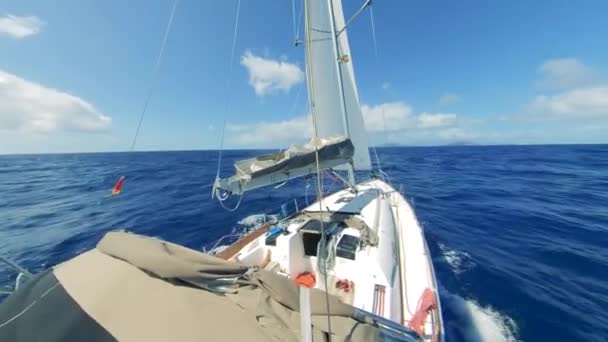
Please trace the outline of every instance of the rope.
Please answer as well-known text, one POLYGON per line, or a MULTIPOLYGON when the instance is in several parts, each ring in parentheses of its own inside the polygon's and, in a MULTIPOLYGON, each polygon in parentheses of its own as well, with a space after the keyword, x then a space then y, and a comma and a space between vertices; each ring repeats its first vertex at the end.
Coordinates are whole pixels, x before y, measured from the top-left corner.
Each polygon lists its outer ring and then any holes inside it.
MULTIPOLYGON (((234 60, 236 46, 238 35, 238 28, 241 0, 237 0, 237 4, 235 18, 235 23, 233 33, 233 38, 231 48, 229 71, 227 82, 227 93, 224 118, 226 117, 229 111, 230 107, 230 101, 232 92, 230 91, 234 60)), ((218 160, 216 176, 216 180, 219 179, 220 172, 222 160, 223 151, 225 135, 226 120, 224 119, 222 127, 222 131, 218 153, 218 160)))
MULTIPOLYGON (((314 87, 312 86, 314 83, 312 69, 311 57, 312 46, 310 34, 306 34, 306 56, 307 61, 306 65, 308 72, 310 85, 309 90, 309 112, 311 113, 313 120, 315 147, 315 161, 317 174, 316 191, 319 204, 319 211, 321 218, 320 222, 321 234, 323 239, 326 237, 323 219, 323 204, 322 206, 323 194, 322 177, 319 159, 318 145, 316 143, 319 137, 318 134, 318 127, 315 114, 314 95, 314 87)), ((328 291, 329 291, 326 275, 324 275, 323 278, 325 289, 328 331, 329 332, 328 336, 331 342, 331 325, 329 295, 328 291)), ((309 7, 306 5, 306 20, 305 25, 307 30, 310 30, 308 18, 310 18, 309 7)), ((323 274, 327 273, 327 270, 324 270, 323 274)), ((330 2, 330 6, 334 5, 330 2)))
POLYGON ((303 5, 300 9, 300 12, 298 17, 298 21, 296 29, 296 42, 299 38, 299 35, 300 31, 301 23, 303 15, 304 6, 303 5))
POLYGON ((308 194, 308 190, 311 185, 310 182, 310 177, 308 177, 306 178, 305 191, 305 198, 306 206, 309 206, 308 194))
POLYGON ((134 150, 144 117, 147 109, 158 77, 161 64, 169 34, 171 29, 174 17, 179 1, 180 0, 174 0, 173 6, 170 15, 167 25, 165 29, 162 41, 160 50, 153 71, 153 75, 143 106, 139 119, 135 134, 130 148, 130 152, 134 150))
POLYGON ((290 111, 289 113, 289 117, 292 117, 295 113, 300 95, 301 91, 303 87, 302 85, 298 85, 296 93, 295 98, 290 111))
MULTIPOLYGON (((378 65, 378 51, 376 33, 374 19, 373 10, 373 6, 370 5, 369 8, 371 29, 372 33, 372 38, 374 50, 376 69, 378 65)), ((382 169, 382 166, 375 146, 372 146, 376 160, 378 170, 381 176, 382 180, 386 182, 387 178, 390 185, 390 179, 387 175, 382 169)), ((382 115, 383 125, 384 143, 387 144, 388 140, 386 122, 384 107, 380 106, 381 111, 382 115)))
POLYGON ((297 40, 297 34, 296 17, 295 0, 292 0, 292 18, 293 26, 294 40, 297 40))
POLYGON ((218 201, 222 207, 224 209, 230 212, 235 212, 239 207, 241 203, 244 194, 242 193, 241 193, 237 202, 235 206, 232 208, 227 207, 224 203, 224 202, 229 196, 228 192, 223 195, 221 194, 219 189, 216 190, 216 195, 218 199, 218 201))
POLYGON ((28 271, 14 262, 2 256, 0 256, 0 262, 1 262, 7 265, 12 268, 16 271, 24 275, 29 278, 34 276, 28 271))
POLYGON ((374 20, 373 11, 373 7, 371 6, 369 7, 370 13, 370 18, 372 33, 373 43, 375 56, 376 58, 376 63, 377 61, 378 53, 377 44, 375 27, 374 20))
POLYGON ((1 324, 0 323, 0 328, 2 328, 14 321, 24 314, 35 305, 39 302, 38 301, 45 297, 49 293, 57 287, 60 283, 58 281, 57 283, 43 293, 36 299, 21 311, 6 321, 1 324))

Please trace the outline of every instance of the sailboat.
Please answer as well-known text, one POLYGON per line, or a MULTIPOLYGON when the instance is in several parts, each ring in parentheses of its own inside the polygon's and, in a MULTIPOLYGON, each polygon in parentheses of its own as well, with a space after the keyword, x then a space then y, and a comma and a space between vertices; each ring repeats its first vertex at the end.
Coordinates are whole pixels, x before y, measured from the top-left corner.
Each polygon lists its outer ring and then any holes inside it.
MULTIPOLYGON (((305 284, 339 297, 344 302, 388 320, 413 328, 422 339, 435 341, 443 339, 441 309, 433 267, 423 232, 413 209, 403 196, 380 177, 356 183, 355 171, 371 171, 371 159, 360 105, 342 5, 341 1, 321 0, 317 1, 305 1, 305 41, 307 82, 314 134, 310 142, 302 146, 293 146, 284 151, 235 162, 235 175, 215 181, 214 192, 221 201, 229 195, 241 195, 246 191, 315 173, 320 177, 322 170, 328 170, 337 177, 341 177, 335 170, 346 169, 348 179, 341 178, 346 188, 325 197, 319 196, 318 201, 276 224, 264 225, 220 252, 221 257, 248 265, 260 265, 278 272, 297 281, 299 276, 306 275, 315 281, 305 284)), ((367 0, 362 9, 372 2, 367 0)))
MULTIPOLYGON (((371 179, 356 181, 360 174, 373 170, 359 99, 347 33, 349 21, 345 21, 341 0, 306 0, 304 4, 306 76, 314 134, 308 143, 281 151, 235 162, 235 175, 215 179, 212 196, 223 203, 231 196, 239 196, 259 188, 283 183, 299 177, 316 176, 317 201, 298 211, 263 224, 241 236, 232 244, 204 253, 156 239, 125 232, 110 232, 91 250, 20 283, 19 289, 0 305, 0 340, 21 341, 37 340, 43 335, 46 341, 82 340, 93 341, 191 341, 214 340, 291 341, 443 341, 444 335, 438 287, 424 233, 412 207, 400 193, 385 181, 382 173, 373 173, 371 179), (332 194, 324 195, 322 174, 330 174, 343 184, 344 188, 332 194)), ((367 0, 355 16, 372 2, 367 0)))

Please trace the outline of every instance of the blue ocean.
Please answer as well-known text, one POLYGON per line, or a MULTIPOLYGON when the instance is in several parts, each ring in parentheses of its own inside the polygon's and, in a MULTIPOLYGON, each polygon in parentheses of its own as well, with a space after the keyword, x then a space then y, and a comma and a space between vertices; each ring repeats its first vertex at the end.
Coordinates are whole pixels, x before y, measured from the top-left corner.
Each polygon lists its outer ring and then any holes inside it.
MULTIPOLYGON (((448 341, 608 341, 608 145, 557 146, 526 146, 406 147, 378 149, 379 160, 394 187, 402 187, 424 227, 439 281, 448 341)), ((122 229, 158 237, 197 249, 208 248, 220 237, 238 228, 238 221, 252 214, 275 212, 283 203, 296 199, 300 204, 313 199, 313 192, 307 193, 305 179, 296 180, 278 189, 271 188, 247 193, 236 211, 230 213, 210 198, 211 184, 216 174, 218 154, 215 150, 175 152, 104 153, 84 154, 16 155, 0 156, 0 254, 10 258, 32 271, 41 271, 93 247, 106 231, 122 229), (126 177, 122 195, 108 196, 113 185, 122 174, 126 177)), ((231 174, 233 160, 255 155, 257 151, 224 151, 221 174, 231 174)), ((0 268, 0 288, 10 288, 16 273, 0 268)))

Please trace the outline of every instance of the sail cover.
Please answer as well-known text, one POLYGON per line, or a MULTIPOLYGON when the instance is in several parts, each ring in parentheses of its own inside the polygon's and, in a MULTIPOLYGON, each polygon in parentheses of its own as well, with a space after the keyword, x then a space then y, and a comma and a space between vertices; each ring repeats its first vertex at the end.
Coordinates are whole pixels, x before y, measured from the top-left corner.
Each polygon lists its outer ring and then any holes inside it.
MULTIPOLYGON (((0 305, 0 340, 16 342, 37 341, 88 341, 101 342, 124 341, 297 341, 299 334, 300 309, 298 303, 299 289, 293 281, 281 275, 217 258, 168 242, 124 232, 111 232, 104 237, 97 247, 61 264, 29 281, 0 305), (231 291, 222 291, 214 285, 220 283, 232 283, 231 291)), ((360 310, 343 303, 333 295, 326 296, 321 290, 311 289, 311 323, 315 341, 324 339, 330 335, 332 341, 369 341, 384 340, 383 328, 373 320, 371 314, 364 316, 360 310), (330 310, 331 332, 328 328, 326 313, 330 310)), ((404 328, 408 342, 417 340, 412 332, 404 328)))
POLYGON ((317 172, 317 166, 316 162, 318 153, 319 166, 321 170, 341 165, 350 161, 354 153, 354 148, 351 140, 343 137, 312 138, 308 143, 300 146, 294 145, 286 150, 279 152, 238 161, 234 164, 236 172, 232 177, 216 180, 215 188, 233 194, 239 194, 256 188, 278 183, 294 178, 317 172))
POLYGON ((353 63, 348 42, 347 31, 343 30, 337 37, 337 43, 332 32, 339 32, 344 28, 345 24, 341 0, 310 0, 305 2, 307 6, 306 11, 306 24, 307 74, 309 93, 316 123, 317 136, 322 137, 345 135, 350 138, 355 148, 353 159, 353 166, 359 170, 367 170, 371 168, 367 137, 362 116, 353 69, 353 63), (339 83, 340 74, 342 79, 342 85, 339 83), (346 112, 345 117, 342 110, 346 112))

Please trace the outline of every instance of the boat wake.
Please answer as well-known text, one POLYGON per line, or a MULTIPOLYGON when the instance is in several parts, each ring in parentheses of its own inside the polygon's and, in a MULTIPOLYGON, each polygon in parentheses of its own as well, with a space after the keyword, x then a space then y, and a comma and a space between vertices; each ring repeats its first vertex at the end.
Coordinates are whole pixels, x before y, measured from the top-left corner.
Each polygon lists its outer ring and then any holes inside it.
POLYGON ((445 323, 445 330, 448 341, 489 342, 513 342, 518 341, 517 336, 517 326, 514 320, 489 306, 483 307, 473 299, 465 299, 462 297, 451 293, 444 288, 440 288, 440 293, 443 306, 445 323))
POLYGON ((452 249, 441 243, 438 243, 439 247, 441 251, 443 258, 441 261, 447 263, 455 274, 460 274, 472 268, 476 265, 468 253, 452 249))

